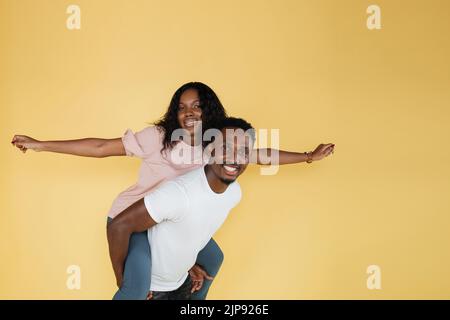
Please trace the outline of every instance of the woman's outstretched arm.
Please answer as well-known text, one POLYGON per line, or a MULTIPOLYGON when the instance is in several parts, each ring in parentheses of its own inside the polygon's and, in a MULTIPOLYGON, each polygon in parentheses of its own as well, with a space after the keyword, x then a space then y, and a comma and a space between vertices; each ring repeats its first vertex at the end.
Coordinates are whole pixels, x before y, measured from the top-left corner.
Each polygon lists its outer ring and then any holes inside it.
POLYGON ((12 140, 11 143, 25 153, 29 149, 36 151, 44 151, 68 154, 80 156, 101 158, 111 156, 122 156, 127 155, 121 138, 110 139, 92 138, 88 138, 72 140, 48 141, 40 141, 24 135, 15 135, 12 140))

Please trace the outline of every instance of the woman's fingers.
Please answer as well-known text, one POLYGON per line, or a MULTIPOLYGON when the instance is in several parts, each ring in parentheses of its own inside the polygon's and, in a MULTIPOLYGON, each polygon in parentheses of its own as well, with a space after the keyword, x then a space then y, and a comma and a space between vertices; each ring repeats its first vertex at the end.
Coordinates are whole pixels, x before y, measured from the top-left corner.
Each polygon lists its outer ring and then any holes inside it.
POLYGON ((15 145, 23 152, 24 152, 28 149, 24 146, 22 145, 15 145))
POLYGON ((11 142, 14 144, 18 142, 21 143, 19 142, 24 142, 25 140, 22 136, 18 135, 15 135, 12 140, 11 142))
POLYGON ((19 135, 15 135, 11 141, 12 144, 17 146, 18 144, 21 145, 29 144, 36 141, 36 140, 33 139, 27 136, 19 135))
POLYGON ((24 154, 27 150, 28 149, 24 146, 22 145, 18 145, 17 143, 16 147, 22 151, 24 154))

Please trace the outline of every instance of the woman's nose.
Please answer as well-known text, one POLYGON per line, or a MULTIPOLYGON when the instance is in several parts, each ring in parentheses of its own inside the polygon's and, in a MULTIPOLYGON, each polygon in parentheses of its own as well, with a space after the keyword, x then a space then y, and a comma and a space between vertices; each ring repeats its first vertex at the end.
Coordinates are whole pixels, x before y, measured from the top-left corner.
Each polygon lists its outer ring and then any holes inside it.
POLYGON ((188 107, 185 108, 185 116, 192 115, 193 115, 193 108, 188 106, 188 107))

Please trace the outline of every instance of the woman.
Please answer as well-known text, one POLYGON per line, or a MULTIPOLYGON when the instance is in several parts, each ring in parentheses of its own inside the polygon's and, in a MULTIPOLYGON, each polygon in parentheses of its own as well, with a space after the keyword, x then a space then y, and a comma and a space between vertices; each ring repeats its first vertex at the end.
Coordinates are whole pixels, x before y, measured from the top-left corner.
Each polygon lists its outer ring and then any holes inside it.
MULTIPOLYGON (((13 144, 25 153, 29 149, 36 151, 46 151, 92 157, 125 156, 139 157, 143 160, 140 168, 138 182, 121 193, 114 201, 108 214, 108 221, 153 190, 159 184, 198 167, 202 165, 202 160, 195 157, 202 156, 202 143, 196 144, 193 137, 199 121, 204 132, 217 121, 227 116, 226 112, 214 91, 205 84, 198 82, 191 82, 183 85, 174 93, 167 111, 160 121, 135 133, 128 129, 122 137, 113 139, 87 138, 83 139, 60 141, 40 141, 24 135, 15 135, 12 140, 13 144), (172 141, 172 133, 179 128, 187 130, 191 137, 190 141, 172 141), (186 164, 171 160, 173 155, 185 151, 193 157, 186 164)), ((151 263, 151 250, 147 237, 147 232, 133 233, 129 243, 129 252, 122 270, 114 270, 119 289, 113 299, 146 299, 150 285, 151 263)), ((194 281, 192 299, 205 299, 213 278, 219 270, 223 260, 223 253, 215 241, 211 239, 204 249, 199 253, 196 264, 190 272, 194 281)), ((320 144, 313 152, 305 153, 279 151, 279 164, 285 164, 319 160, 329 155, 334 149, 334 144, 320 144)), ((257 157, 257 163, 266 163, 267 159, 261 160, 263 153, 257 157)), ((271 150, 264 150, 268 155, 271 155, 271 150)))

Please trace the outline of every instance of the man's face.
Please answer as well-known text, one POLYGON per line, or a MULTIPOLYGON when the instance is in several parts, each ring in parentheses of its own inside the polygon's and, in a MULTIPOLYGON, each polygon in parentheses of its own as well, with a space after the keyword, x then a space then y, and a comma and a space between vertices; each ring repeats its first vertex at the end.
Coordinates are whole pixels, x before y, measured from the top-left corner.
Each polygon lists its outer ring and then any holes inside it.
POLYGON ((239 175, 243 173, 248 165, 253 145, 253 139, 240 128, 225 128, 221 130, 222 135, 222 139, 219 139, 213 143, 214 147, 212 154, 214 161, 211 165, 211 169, 222 182, 229 184, 235 181, 239 175))

